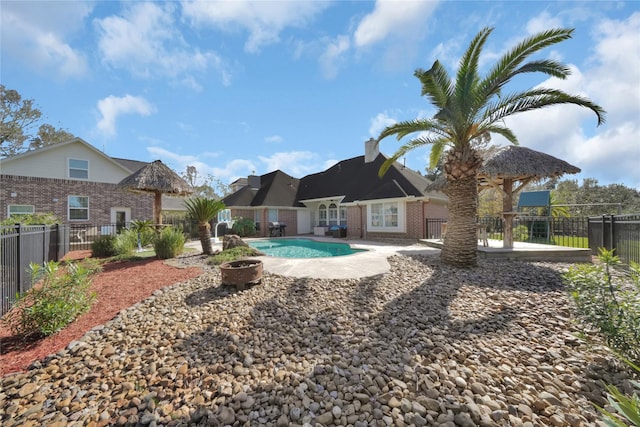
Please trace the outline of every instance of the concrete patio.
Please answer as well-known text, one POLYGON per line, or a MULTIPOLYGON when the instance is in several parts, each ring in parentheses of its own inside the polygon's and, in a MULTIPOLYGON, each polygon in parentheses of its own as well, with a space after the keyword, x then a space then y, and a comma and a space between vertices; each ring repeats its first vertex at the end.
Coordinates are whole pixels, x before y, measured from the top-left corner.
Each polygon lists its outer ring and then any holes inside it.
MULTIPOLYGON (((503 248, 503 241, 490 239, 488 241, 489 246, 485 247, 479 244, 477 249, 479 258, 490 259, 518 260, 529 261, 573 262, 592 262, 592 257, 591 250, 587 248, 579 248, 523 242, 514 242, 514 248, 503 248)), ((442 240, 436 239, 422 239, 420 242, 432 248, 442 248, 444 244, 442 240)))

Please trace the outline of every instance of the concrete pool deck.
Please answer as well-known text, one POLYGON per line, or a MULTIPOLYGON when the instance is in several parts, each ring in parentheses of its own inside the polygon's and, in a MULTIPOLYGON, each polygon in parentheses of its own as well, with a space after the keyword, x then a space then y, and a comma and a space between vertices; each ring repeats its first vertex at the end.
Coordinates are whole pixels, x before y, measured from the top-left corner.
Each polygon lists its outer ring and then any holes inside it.
MULTIPOLYGON (((304 278, 333 279, 355 279, 388 273, 390 267, 387 258, 396 254, 409 255, 415 254, 438 255, 441 249, 434 248, 418 243, 404 245, 375 242, 370 241, 326 238, 315 236, 298 236, 296 237, 281 237, 277 239, 302 238, 323 242, 349 244, 354 249, 365 249, 366 251, 344 256, 302 259, 282 258, 267 256, 253 257, 263 261, 263 270, 271 273, 289 277, 304 278)), ((196 241, 186 244, 200 250, 200 241, 196 241)), ((221 243, 212 243, 215 248, 221 249, 221 243)), ((263 240, 265 239, 243 239, 248 242, 252 240, 263 240)))

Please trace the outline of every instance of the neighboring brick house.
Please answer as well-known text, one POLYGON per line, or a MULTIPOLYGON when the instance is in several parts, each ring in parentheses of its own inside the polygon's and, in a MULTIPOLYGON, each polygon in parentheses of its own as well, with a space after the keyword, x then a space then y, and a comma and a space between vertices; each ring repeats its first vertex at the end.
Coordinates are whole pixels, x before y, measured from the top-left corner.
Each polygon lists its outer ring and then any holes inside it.
POLYGON ((341 161, 325 171, 296 179, 279 170, 260 176, 249 176, 246 185, 223 199, 233 216, 253 218, 260 226, 259 236, 269 235, 268 223, 275 221, 286 224, 286 235, 312 234, 324 235, 334 226, 346 227, 346 237, 369 239, 418 239, 427 237, 426 218, 448 218, 448 200, 443 193, 425 190, 430 181, 418 173, 397 163, 392 166, 381 179, 377 174, 386 157, 379 153, 375 141, 371 139, 365 143, 365 155, 341 161))
POLYGON ((153 203, 153 196, 149 194, 138 194, 118 189, 117 183, 147 163, 134 160, 111 158, 78 137, 68 141, 52 145, 0 160, 0 219, 4 219, 13 214, 36 213, 53 213, 65 223, 78 224, 125 224, 134 219, 152 219, 153 203))

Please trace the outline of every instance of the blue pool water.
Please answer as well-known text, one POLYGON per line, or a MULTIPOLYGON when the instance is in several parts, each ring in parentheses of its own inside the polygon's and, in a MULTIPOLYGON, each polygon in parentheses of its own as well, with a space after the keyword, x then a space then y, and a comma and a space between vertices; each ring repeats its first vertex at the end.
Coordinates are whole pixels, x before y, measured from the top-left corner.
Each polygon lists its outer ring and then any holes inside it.
POLYGON ((269 256, 284 258, 309 258, 332 257, 348 255, 364 251, 364 249, 352 249, 348 244, 328 242, 320 242, 308 239, 267 239, 247 242, 250 246, 264 253, 269 256))

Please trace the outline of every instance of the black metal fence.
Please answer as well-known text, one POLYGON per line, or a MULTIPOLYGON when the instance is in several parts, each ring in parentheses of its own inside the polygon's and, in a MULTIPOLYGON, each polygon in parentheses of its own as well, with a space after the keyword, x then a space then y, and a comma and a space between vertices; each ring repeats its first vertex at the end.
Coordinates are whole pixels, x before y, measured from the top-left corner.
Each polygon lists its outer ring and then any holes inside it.
POLYGON ((632 215, 604 215, 600 217, 589 217, 588 224, 589 246, 595 255, 600 247, 610 250, 615 250, 614 254, 618 256, 624 264, 628 264, 632 261, 640 264, 640 214, 632 215))
POLYGON ((32 263, 41 265, 48 261, 59 261, 69 250, 69 227, 63 224, 45 225, 23 225, 18 224, 10 226, 0 226, 0 315, 6 313, 15 301, 16 294, 25 292, 31 288, 32 282, 28 266, 32 263))
MULTIPOLYGON (((514 240, 519 241, 554 245, 581 248, 589 248, 588 218, 558 218, 523 216, 514 218, 513 225, 513 232, 514 240)), ((490 239, 503 240, 504 236, 503 221, 501 217, 483 217, 478 219, 478 223, 486 225, 487 234, 490 239)), ((448 220, 440 218, 426 220, 427 239, 441 239, 443 226, 448 220)))

